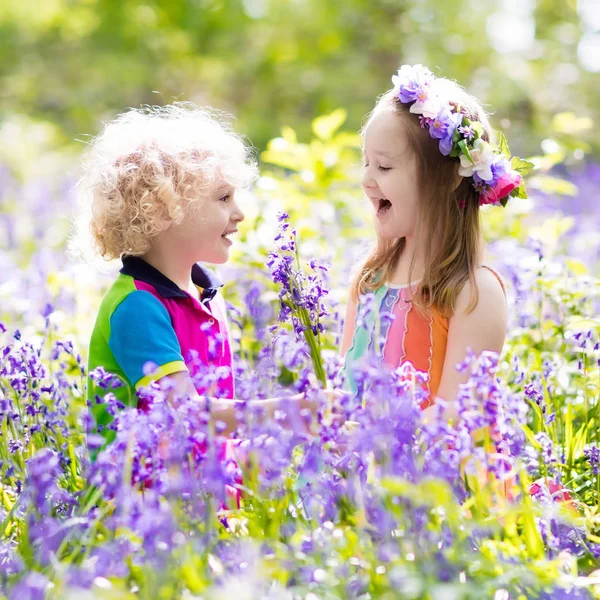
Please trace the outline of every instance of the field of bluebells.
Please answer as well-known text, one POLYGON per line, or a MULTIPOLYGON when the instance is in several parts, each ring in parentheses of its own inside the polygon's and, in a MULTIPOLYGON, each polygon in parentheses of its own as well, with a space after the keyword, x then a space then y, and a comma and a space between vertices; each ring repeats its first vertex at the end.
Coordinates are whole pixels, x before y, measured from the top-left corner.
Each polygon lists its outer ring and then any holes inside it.
MULTIPOLYGON (((424 378, 408 364, 389 374, 379 368, 376 356, 357 373, 363 401, 341 395, 340 361, 337 351, 350 271, 370 238, 370 219, 359 185, 357 136, 339 132, 345 115, 340 110, 313 122, 313 140, 302 144, 289 128, 263 152, 262 179, 242 203, 247 216, 231 262, 220 269, 236 354, 235 371, 241 422, 236 444, 225 444, 220 423, 210 417, 209 406, 187 400, 172 408, 158 387, 146 390, 152 411, 123 410, 107 396, 117 422, 117 439, 91 467, 86 442, 86 347, 98 302, 115 273, 115 264, 102 271, 74 261, 65 251, 74 207, 73 176, 18 180, 6 168, 0 170, 0 597, 24 599, 140 598, 269 599, 436 599, 600 598, 600 320, 600 165, 573 157, 575 142, 557 122, 552 146, 532 159, 538 168, 529 179, 530 200, 513 199, 507 208, 484 210, 490 261, 508 281, 510 326, 503 356, 466 357, 461 367, 472 375, 459 397, 461 420, 456 427, 422 422, 418 406, 424 378), (318 406, 318 417, 285 406, 269 421, 253 400, 294 394, 304 390, 318 406)), ((109 393, 115 382, 100 370, 90 374, 109 393)), ((208 388, 217 374, 200 374, 208 388)), ((367 297, 360 315, 372 308, 367 297)))

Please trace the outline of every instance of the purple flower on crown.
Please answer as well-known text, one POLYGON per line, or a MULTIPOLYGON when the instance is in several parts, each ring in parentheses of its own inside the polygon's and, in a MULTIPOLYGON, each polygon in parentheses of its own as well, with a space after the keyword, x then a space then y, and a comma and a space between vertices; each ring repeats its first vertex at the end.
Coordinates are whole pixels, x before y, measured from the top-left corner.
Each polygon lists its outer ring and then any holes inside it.
POLYGON ((398 70, 398 74, 392 77, 392 81, 397 91, 397 96, 402 103, 408 103, 416 101, 424 96, 434 77, 431 71, 422 65, 418 64, 413 66, 409 65, 404 65, 398 70))
POLYGON ((458 128, 459 133, 461 134, 463 138, 470 141, 474 138, 475 133, 472 127, 470 126, 462 126, 458 128))
POLYGON ((420 64, 415 66, 408 65, 404 65, 398 70, 398 74, 392 77, 396 96, 403 104, 411 104, 410 109, 411 113, 425 116, 432 119, 436 117, 442 106, 441 100, 431 85, 435 78, 429 69, 420 64))
POLYGON ((492 162, 491 169, 493 178, 492 181, 488 182, 492 187, 510 170, 510 165, 507 159, 503 156, 499 156, 493 164, 492 162))
POLYGON ((439 140, 439 147, 440 151, 444 156, 448 156, 452 150, 453 140, 453 135, 456 129, 461 125, 463 117, 462 114, 452 112, 447 108, 443 108, 429 125, 429 132, 431 137, 439 140))
POLYGON ((419 117, 419 121, 421 128, 426 128, 430 127, 430 126, 433 121, 433 119, 420 115, 419 117))

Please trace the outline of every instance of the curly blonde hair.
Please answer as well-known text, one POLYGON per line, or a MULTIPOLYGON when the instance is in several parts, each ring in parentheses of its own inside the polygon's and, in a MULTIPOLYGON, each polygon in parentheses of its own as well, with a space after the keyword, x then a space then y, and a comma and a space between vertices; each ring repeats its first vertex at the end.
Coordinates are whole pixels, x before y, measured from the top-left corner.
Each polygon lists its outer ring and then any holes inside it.
POLYGON ((78 183, 81 207, 87 214, 87 224, 94 248, 106 261, 126 255, 144 255, 150 248, 152 238, 174 223, 181 223, 187 209, 223 185, 239 188, 249 187, 258 174, 252 151, 230 127, 223 113, 207 108, 200 108, 190 103, 175 103, 167 106, 145 106, 140 109, 129 109, 108 123, 100 134, 92 140, 82 162, 83 174, 78 183))

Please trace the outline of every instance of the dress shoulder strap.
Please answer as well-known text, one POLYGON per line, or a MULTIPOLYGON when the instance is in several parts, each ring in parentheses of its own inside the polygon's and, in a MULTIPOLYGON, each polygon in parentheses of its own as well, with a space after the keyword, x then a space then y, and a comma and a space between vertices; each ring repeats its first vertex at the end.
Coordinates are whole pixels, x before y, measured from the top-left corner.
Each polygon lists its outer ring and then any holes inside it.
POLYGON ((501 286, 505 296, 506 298, 506 286, 504 280, 500 274, 494 269, 487 265, 480 265, 484 268, 485 268, 491 272, 498 280, 501 286))

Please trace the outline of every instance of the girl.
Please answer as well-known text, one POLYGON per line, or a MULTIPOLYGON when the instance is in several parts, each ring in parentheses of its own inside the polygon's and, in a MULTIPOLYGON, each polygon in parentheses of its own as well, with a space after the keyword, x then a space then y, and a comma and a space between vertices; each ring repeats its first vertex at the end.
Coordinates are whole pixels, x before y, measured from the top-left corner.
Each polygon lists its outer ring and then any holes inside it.
POLYGON ((346 375, 351 387, 356 390, 352 367, 375 348, 374 339, 383 340, 381 359, 393 369, 406 360, 429 375, 427 397, 421 407, 430 408, 437 398, 454 401, 460 384, 469 376, 456 370, 456 365, 464 360, 468 347, 478 354, 485 350, 502 351, 507 321, 507 308, 502 280, 494 271, 482 264, 483 249, 479 207, 485 204, 504 205, 511 195, 525 197, 520 175, 511 165, 503 136, 497 147, 485 112, 479 102, 454 82, 436 77, 425 67, 404 65, 393 78, 394 88, 380 99, 363 129, 364 173, 362 183, 366 195, 373 206, 377 243, 358 270, 351 287, 342 343, 346 375), (361 297, 370 291, 375 297, 375 309, 357 324, 357 306, 361 297), (393 313, 394 319, 379 318, 385 313, 393 313))
MULTIPOLYGON (((256 176, 256 168, 243 141, 210 111, 178 103, 170 106, 127 111, 108 124, 90 146, 80 187, 91 208, 89 230, 98 253, 104 258, 123 260, 119 276, 103 298, 92 333, 89 352, 88 403, 95 421, 91 431, 104 437, 104 446, 116 437, 111 425, 116 410, 125 406, 140 406, 137 391, 155 381, 167 382, 174 392, 214 396, 211 407, 230 433, 237 427, 231 354, 224 301, 219 291, 222 283, 198 261, 220 264, 227 261, 233 237, 244 215, 237 201, 236 191, 249 185, 256 176)), ((261 401, 270 413, 281 404, 279 399, 261 401)), ((297 408, 312 406, 303 396, 295 399, 297 408)))

